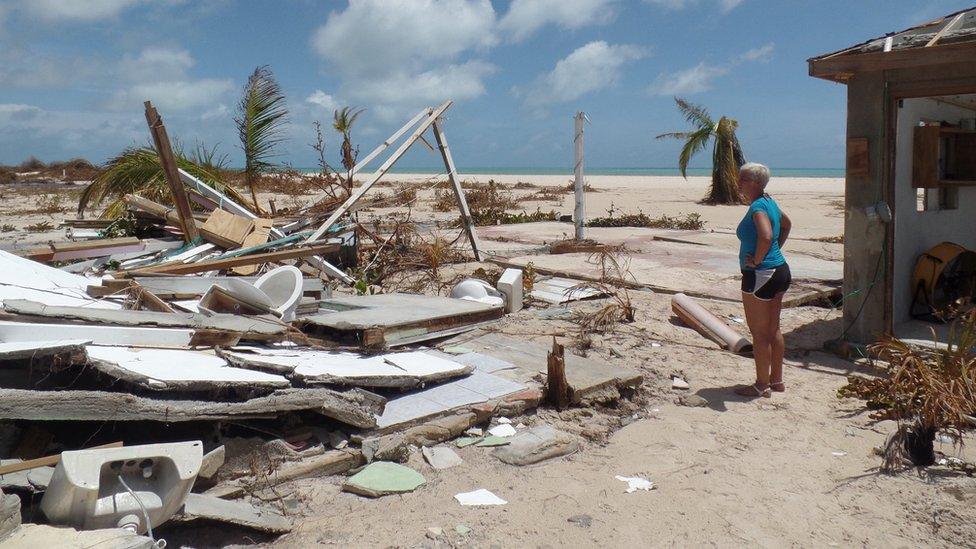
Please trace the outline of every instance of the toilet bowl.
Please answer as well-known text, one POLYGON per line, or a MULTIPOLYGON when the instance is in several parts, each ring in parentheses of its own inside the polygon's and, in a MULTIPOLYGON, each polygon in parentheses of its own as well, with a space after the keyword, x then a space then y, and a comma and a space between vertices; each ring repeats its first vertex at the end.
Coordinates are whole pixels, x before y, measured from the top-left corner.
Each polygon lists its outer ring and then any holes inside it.
POLYGON ((263 275, 253 284, 271 299, 271 308, 283 321, 288 322, 294 320, 296 310, 302 295, 303 287, 303 275, 298 268, 291 266, 283 266, 274 269, 263 275))

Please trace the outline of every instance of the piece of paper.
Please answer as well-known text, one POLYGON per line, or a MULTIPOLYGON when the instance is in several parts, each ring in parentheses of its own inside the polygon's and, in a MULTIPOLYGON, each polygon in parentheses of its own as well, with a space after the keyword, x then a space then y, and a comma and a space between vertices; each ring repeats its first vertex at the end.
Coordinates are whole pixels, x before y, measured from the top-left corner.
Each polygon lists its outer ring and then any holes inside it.
POLYGON ((508 502, 500 498, 493 493, 486 489, 479 489, 471 492, 455 494, 454 498, 462 505, 467 506, 506 505, 508 502))
POLYGON ((640 477, 625 477, 618 475, 614 477, 620 481, 627 482, 628 486, 625 493, 631 493, 640 490, 648 491, 654 488, 653 482, 640 477))
POLYGON ((516 429, 510 424, 501 424, 491 428, 488 432, 492 435, 499 437, 510 437, 516 435, 516 429))

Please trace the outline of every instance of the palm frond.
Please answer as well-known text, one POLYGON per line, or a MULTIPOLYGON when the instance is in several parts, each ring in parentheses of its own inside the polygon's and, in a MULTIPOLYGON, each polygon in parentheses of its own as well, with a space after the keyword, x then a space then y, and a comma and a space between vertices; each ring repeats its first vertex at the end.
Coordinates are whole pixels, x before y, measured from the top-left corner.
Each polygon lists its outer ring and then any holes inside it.
POLYGON ((705 202, 731 204, 740 202, 741 198, 738 186, 738 170, 744 162, 744 157, 735 132, 738 125, 735 120, 722 117, 716 127, 713 151, 713 163, 712 188, 705 202))
POLYGON ((712 128, 716 125, 711 118, 707 110, 702 106, 693 104, 681 98, 675 97, 675 101, 679 109, 684 115, 687 121, 698 129, 707 127, 712 128))
MULTIPOLYGON (((78 212, 82 212, 89 207, 101 204, 108 198, 115 199, 102 214, 102 218, 116 218, 124 212, 124 205, 120 199, 127 194, 136 194, 155 201, 168 204, 172 203, 171 193, 156 150, 149 146, 127 148, 114 158, 110 159, 101 171, 83 191, 79 199, 78 212)), ((224 183, 216 166, 203 164, 185 156, 181 150, 177 148, 174 152, 178 167, 200 179, 239 203, 246 203, 246 199, 237 191, 224 183)), ((211 149, 210 160, 217 159, 215 149, 211 149)))
POLYGON ((693 132, 670 132, 668 133, 660 134, 655 137, 657 139, 665 139, 669 138, 680 139, 686 139, 695 133, 693 132))
POLYGON ((690 134, 689 135, 679 155, 679 167, 682 177, 687 178, 686 172, 688 164, 693 156, 705 148, 712 133, 710 128, 702 128, 697 131, 690 134))
POLYGON ((250 189, 256 209, 260 210, 257 203, 256 190, 254 186, 259 175, 268 171, 275 165, 270 161, 276 154, 275 148, 285 139, 284 129, 287 122, 287 112, 285 97, 268 66, 258 66, 245 84, 238 108, 238 115, 235 119, 245 159, 245 179, 250 189))

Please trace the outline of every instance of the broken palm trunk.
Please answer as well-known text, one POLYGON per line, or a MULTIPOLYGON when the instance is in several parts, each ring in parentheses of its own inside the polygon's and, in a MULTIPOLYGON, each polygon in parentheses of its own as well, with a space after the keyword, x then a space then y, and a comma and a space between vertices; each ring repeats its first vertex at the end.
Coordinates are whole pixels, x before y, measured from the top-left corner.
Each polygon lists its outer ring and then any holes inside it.
POLYGON ((555 406, 558 410, 562 410, 567 407, 570 401, 570 389, 566 377, 564 351, 564 347, 556 342, 554 336, 552 348, 547 357, 547 384, 546 399, 551 405, 555 406))

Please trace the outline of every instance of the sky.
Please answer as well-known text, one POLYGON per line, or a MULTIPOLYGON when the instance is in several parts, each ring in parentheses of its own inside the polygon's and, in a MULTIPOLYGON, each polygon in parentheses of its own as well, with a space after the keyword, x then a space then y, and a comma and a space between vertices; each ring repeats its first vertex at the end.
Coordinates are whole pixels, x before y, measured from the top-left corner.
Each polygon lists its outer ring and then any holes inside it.
MULTIPOLYGON (((149 143, 142 101, 154 101, 172 138, 187 148, 216 146, 232 166, 243 163, 234 120, 242 87, 256 67, 268 64, 287 97, 289 121, 275 161, 297 167, 315 166, 313 121, 322 121, 330 162, 336 163, 338 140, 330 125, 334 109, 347 105, 366 109, 353 127, 353 140, 364 155, 420 110, 453 99, 443 124, 457 167, 572 167, 573 114, 586 111, 586 165, 596 168, 674 167, 681 143, 655 139, 655 135, 687 127, 672 99, 677 96, 739 121, 739 137, 748 159, 783 168, 838 168, 843 166, 846 87, 807 76, 807 59, 968 7, 973 0, 330 0, 0 0, 0 164, 15 164, 32 155, 46 161, 83 157, 100 164, 128 147, 149 143)), ((411 151, 397 166, 433 167, 441 160, 422 145, 411 151)), ((708 167, 711 156, 704 152, 691 165, 708 167)))

